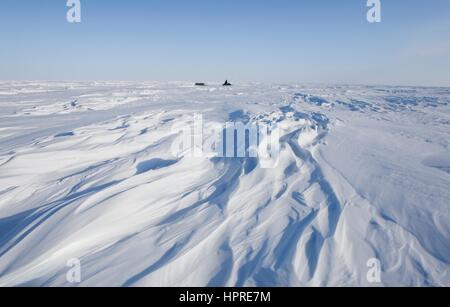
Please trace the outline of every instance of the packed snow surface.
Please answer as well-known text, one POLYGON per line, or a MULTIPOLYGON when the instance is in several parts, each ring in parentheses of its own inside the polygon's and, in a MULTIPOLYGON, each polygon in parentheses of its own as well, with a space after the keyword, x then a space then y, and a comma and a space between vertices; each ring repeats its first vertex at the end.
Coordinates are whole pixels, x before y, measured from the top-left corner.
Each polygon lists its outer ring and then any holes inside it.
POLYGON ((81 262, 81 286, 418 286, 450 286, 450 88, 246 84, 223 88, 218 83, 199 88, 183 82, 162 83, 150 82, 1 82, 0 87, 0 286, 72 286, 67 279, 68 261, 75 258, 81 262), (176 124, 188 124, 195 114, 202 114, 206 125, 234 121, 268 123, 281 127, 279 161, 273 168, 263 168, 258 158, 233 158, 173 156, 171 148, 179 136, 171 127, 176 124), (370 283, 367 276, 373 259, 381 263, 381 283, 370 283))

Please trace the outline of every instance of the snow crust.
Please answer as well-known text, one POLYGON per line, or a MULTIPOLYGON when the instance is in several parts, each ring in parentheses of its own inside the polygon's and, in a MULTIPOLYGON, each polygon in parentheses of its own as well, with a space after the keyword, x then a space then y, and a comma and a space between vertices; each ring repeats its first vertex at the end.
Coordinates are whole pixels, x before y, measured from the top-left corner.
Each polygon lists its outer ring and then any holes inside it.
POLYGON ((1 82, 0 87, 0 286, 71 286, 66 279, 67 260, 78 257, 83 265, 81 286, 450 286, 450 88, 441 88, 246 84, 225 88, 217 84, 197 88, 185 82, 1 82), (284 129, 280 139, 280 161, 274 169, 262 169, 257 158, 204 158, 173 157, 170 147, 179 136, 170 129, 174 123, 188 123, 195 113, 203 114, 205 123, 224 123, 230 120, 273 123, 284 129), (382 266, 381 284, 370 284, 367 278, 368 260, 378 258, 382 266))

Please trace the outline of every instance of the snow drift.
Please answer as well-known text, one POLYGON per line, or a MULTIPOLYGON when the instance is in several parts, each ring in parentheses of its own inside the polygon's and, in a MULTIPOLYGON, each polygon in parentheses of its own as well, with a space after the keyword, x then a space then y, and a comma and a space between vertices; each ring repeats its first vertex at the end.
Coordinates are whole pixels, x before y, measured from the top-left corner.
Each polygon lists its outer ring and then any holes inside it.
POLYGON ((450 150, 450 90, 445 88, 376 87, 354 86, 311 86, 248 84, 225 88, 220 86, 196 87, 180 82, 153 83, 2 82, 0 90, 0 286, 70 286, 66 278, 67 261, 74 258, 81 259, 82 286, 426 286, 450 286, 450 150), (170 129, 176 123, 187 122, 194 113, 201 113, 207 123, 224 123, 231 120, 273 123, 281 127, 279 161, 275 168, 261 168, 259 158, 173 157, 170 147, 179 136, 170 129), (381 283, 372 285, 367 278, 369 259, 378 259, 382 265, 381 283))

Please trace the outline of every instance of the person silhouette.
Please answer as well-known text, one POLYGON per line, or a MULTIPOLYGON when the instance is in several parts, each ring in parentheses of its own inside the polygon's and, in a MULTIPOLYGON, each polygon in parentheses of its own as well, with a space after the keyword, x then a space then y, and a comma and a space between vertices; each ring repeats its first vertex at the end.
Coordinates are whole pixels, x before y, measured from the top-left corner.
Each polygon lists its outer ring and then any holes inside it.
POLYGON ((231 86, 231 82, 230 84, 228 81, 227 79, 223 85, 224 86, 231 86))

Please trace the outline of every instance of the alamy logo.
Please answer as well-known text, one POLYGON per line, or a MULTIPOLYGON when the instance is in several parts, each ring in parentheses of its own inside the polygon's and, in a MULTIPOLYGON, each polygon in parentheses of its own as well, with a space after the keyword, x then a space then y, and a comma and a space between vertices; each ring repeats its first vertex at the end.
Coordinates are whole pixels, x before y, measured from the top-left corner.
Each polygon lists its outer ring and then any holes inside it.
POLYGON ((66 278, 67 282, 73 284, 82 282, 81 281, 81 261, 76 258, 72 258, 74 259, 69 259, 66 264, 69 269, 66 274, 66 278))
POLYGON ((80 23, 81 21, 81 5, 80 0, 68 0, 66 5, 70 8, 69 9, 66 16, 68 22, 71 23, 80 23))
POLYGON ((381 0, 368 0, 367 3, 367 7, 368 5, 369 9, 367 13, 367 21, 370 23, 380 23, 381 21, 381 0))
MULTIPOLYGON (((66 16, 68 23, 81 23, 81 4, 80 0, 67 0, 67 4, 66 4, 69 9, 66 16)), ((367 14, 367 21, 370 23, 381 23, 381 0, 367 0, 367 7, 369 7, 367 14)))
POLYGON ((375 258, 373 258, 368 260, 367 265, 369 269, 367 273, 367 281, 370 283, 381 283, 381 277, 382 269, 380 260, 375 258))
POLYGON ((173 156, 177 157, 198 158, 206 157, 207 158, 258 158, 260 167, 265 169, 274 168, 278 165, 279 160, 280 142, 280 129, 274 125, 257 123, 229 122, 224 124, 212 123, 204 124, 202 114, 196 114, 188 123, 176 124, 172 127, 172 133, 180 135, 174 142, 171 149, 173 156))

